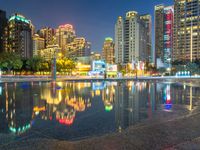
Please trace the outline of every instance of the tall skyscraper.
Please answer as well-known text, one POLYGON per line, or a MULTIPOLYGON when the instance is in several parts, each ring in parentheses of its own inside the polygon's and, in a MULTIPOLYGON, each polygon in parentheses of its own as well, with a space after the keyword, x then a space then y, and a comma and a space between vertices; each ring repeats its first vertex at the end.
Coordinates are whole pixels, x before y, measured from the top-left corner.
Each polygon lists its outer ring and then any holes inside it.
POLYGON ((124 64, 141 61, 145 61, 149 59, 148 50, 148 41, 150 44, 150 39, 149 37, 151 33, 150 34, 149 28, 150 24, 150 20, 149 15, 147 18, 140 16, 137 12, 133 11, 130 11, 126 13, 126 17, 124 21, 123 21, 122 17, 119 17, 115 26, 115 44, 116 42, 115 51, 116 63, 120 63, 124 64))
POLYGON ((164 35, 163 46, 164 50, 163 55, 163 61, 166 66, 167 67, 171 67, 172 60, 173 44, 173 33, 174 17, 174 8, 173 6, 169 6, 164 8, 164 29, 163 27, 164 35))
POLYGON ((123 57, 124 51, 124 22, 122 17, 120 17, 122 16, 118 17, 117 23, 115 25, 115 63, 120 64, 124 63, 123 62, 124 55, 123 57))
POLYGON ((8 23, 9 36, 8 41, 9 49, 7 50, 12 51, 20 55, 24 58, 31 58, 33 54, 32 47, 32 32, 31 27, 30 20, 27 20, 23 15, 19 14, 15 13, 17 14, 12 15, 9 20, 8 23))
POLYGON ((61 48, 64 53, 65 49, 66 45, 70 43, 74 40, 75 36, 75 31, 72 25, 68 24, 64 24, 66 25, 61 25, 57 28, 59 29, 56 29, 56 39, 57 43, 61 48))
POLYGON ((54 42, 54 38, 55 32, 53 28, 47 27, 45 27, 41 29, 38 31, 39 36, 42 38, 44 38, 45 42, 45 48, 47 48, 47 46, 55 44, 54 42))
POLYGON ((174 16, 174 10, 173 6, 170 6, 158 5, 156 6, 155 7, 155 60, 156 58, 155 62, 157 63, 157 67, 165 67, 167 68, 171 66, 172 59, 173 45, 173 34, 174 16), (162 63, 160 64, 159 62, 160 62, 162 63), (157 60, 161 60, 159 61, 157 60))
POLYGON ((78 37, 76 38, 71 42, 68 44, 66 44, 65 49, 64 55, 67 57, 81 57, 90 56, 91 50, 91 43, 86 41, 86 39, 82 37, 78 37))
POLYGON ((152 47, 152 19, 150 14, 144 14, 146 15, 141 15, 140 18, 145 24, 145 28, 147 29, 147 37, 146 41, 147 39, 146 43, 147 41, 146 56, 147 57, 146 60, 150 61, 148 62, 153 62, 153 58, 152 47))
POLYGON ((6 36, 5 38, 6 34, 5 36, 6 32, 5 34, 6 30, 7 23, 6 12, 1 10, 0 11, 0 52, 4 51, 5 49, 4 45, 5 47, 5 42, 4 44, 5 40, 6 36))
POLYGON ((200 9, 200 1, 198 0, 175 0, 174 9, 174 28, 173 57, 173 61, 177 60, 186 61, 186 62, 195 60, 196 59, 200 59, 200 9))
POLYGON ((107 37, 104 42, 102 53, 103 59, 107 62, 105 63, 112 64, 114 63, 114 43, 112 38, 108 37, 107 37))
POLYGON ((139 26, 138 17, 138 13, 134 11, 131 11, 126 13, 126 17, 124 25, 124 63, 130 63, 134 60, 135 61, 139 60, 139 26))
POLYGON ((154 62, 156 63, 158 58, 162 59, 163 57, 163 35, 164 31, 163 33, 164 27, 164 14, 163 16, 164 10, 164 5, 160 4, 162 5, 159 5, 155 6, 155 11, 154 9, 155 13, 154 11, 155 20, 154 25, 155 23, 155 58, 154 62))
POLYGON ((45 47, 45 42, 44 38, 42 38, 37 34, 36 33, 33 37, 33 56, 37 56, 38 54, 38 50, 44 49, 45 47))

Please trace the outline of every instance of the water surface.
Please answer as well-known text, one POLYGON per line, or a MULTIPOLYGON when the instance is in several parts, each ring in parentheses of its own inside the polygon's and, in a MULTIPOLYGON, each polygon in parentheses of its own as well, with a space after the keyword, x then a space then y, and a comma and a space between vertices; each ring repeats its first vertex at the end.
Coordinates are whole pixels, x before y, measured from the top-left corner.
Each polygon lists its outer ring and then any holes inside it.
POLYGON ((136 82, 130 81, 112 82, 107 81, 103 82, 59 82, 55 83, 51 82, 31 82, 9 83, 0 83, 0 144, 3 144, 18 140, 40 138, 44 138, 64 140, 77 140, 89 137, 102 135, 113 132, 121 132, 128 127, 141 124, 146 125, 168 120, 190 114, 199 110, 200 88, 187 83, 161 82, 154 81, 148 82, 136 82))

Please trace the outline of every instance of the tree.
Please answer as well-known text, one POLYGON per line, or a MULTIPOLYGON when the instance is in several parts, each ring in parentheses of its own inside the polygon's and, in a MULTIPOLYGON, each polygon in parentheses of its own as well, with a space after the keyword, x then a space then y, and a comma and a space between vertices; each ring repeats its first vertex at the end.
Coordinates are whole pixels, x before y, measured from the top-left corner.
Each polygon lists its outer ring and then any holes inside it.
POLYGON ((30 70, 34 73, 40 71, 42 62, 43 62, 43 59, 40 57, 36 56, 32 58, 31 58, 26 61, 26 68, 30 70))
POLYGON ((8 71, 10 74, 11 70, 21 70, 23 63, 20 57, 20 56, 13 52, 4 52, 0 54, 0 67, 4 70, 8 71))
POLYGON ((199 66, 195 63, 189 62, 188 64, 187 62, 186 69, 188 72, 189 70, 191 74, 198 74, 200 71, 199 66))
POLYGON ((47 72, 49 72, 51 68, 51 64, 47 61, 43 61, 42 63, 41 61, 41 66, 40 71, 47 72))

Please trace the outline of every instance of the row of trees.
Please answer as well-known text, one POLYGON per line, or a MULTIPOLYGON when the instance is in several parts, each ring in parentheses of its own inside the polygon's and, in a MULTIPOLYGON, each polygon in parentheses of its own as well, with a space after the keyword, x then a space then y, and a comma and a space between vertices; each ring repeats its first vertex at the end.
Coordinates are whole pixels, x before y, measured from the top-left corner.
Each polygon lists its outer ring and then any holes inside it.
MULTIPOLYGON (((51 70, 51 66, 52 64, 51 60, 46 60, 38 56, 28 59, 24 59, 15 53, 11 52, 4 52, 0 54, 0 69, 6 73, 11 74, 33 74, 38 73, 43 74, 45 73, 50 74, 51 70)), ((61 59, 57 59, 56 63, 57 67, 57 71, 61 73, 64 72, 69 74, 74 70, 76 65, 75 61, 72 60, 68 58, 59 58, 61 59)))

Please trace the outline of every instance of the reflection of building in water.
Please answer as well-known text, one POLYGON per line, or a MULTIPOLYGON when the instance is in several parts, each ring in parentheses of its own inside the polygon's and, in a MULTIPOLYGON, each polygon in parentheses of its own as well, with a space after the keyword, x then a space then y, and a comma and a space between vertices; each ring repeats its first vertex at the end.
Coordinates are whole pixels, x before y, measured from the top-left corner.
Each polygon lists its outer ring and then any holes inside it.
POLYGON ((161 105, 161 104, 164 105, 164 110, 174 110, 174 107, 179 107, 179 109, 185 109, 190 111, 195 109, 197 106, 198 101, 199 103, 200 91, 199 93, 200 88, 198 87, 192 87, 192 85, 188 84, 172 83, 170 84, 164 84, 159 87, 161 87, 157 94, 157 103, 161 105))
POLYGON ((86 108, 91 107, 91 95, 90 91, 91 87, 91 83, 86 83, 84 82, 74 83, 73 82, 69 83, 59 82, 55 84, 51 84, 51 87, 49 88, 44 85, 45 86, 41 88, 41 99, 45 100, 46 102, 46 112, 42 113, 42 119, 48 120, 47 119, 53 120, 51 119, 53 119, 58 121, 59 123, 69 125, 73 124, 76 114, 76 112, 82 112, 86 110, 86 108))
POLYGON ((30 128, 31 127, 32 113, 32 100, 33 102, 32 95, 32 90, 28 83, 5 83, 4 85, 4 89, 2 95, 5 98, 0 101, 4 104, 2 106, 4 107, 3 111, 4 115, 3 121, 6 122, 7 122, 6 125, 7 127, 4 126, 4 129, 3 129, 5 132, 5 128, 8 128, 11 132, 19 134, 24 132, 30 128), (6 121, 5 118, 5 114, 6 116, 6 121))
POLYGON ((6 129, 8 126, 7 118, 8 100, 7 102, 4 98, 3 100, 3 88, 0 84, 0 133, 1 133, 6 130, 6 129))
POLYGON ((152 108, 154 108, 155 103, 156 102, 152 99, 155 98, 155 84, 152 84, 154 83, 148 85, 144 82, 135 82, 129 81, 131 82, 118 82, 118 85, 116 86, 115 95, 115 109, 116 125, 120 132, 120 130, 136 123, 143 119, 148 117, 149 110, 149 108, 152 113, 152 108), (154 91, 150 94, 148 90, 152 91, 154 91), (151 104, 151 107, 148 106, 151 104))
POLYGON ((164 95, 163 99, 164 103, 164 108, 166 111, 170 111, 172 108, 172 103, 171 96, 170 85, 169 84, 167 85, 166 86, 164 90, 164 95))
POLYGON ((113 106, 115 94, 115 89, 114 84, 116 84, 118 83, 111 82, 107 83, 107 84, 106 88, 102 90, 102 101, 104 102, 105 110, 109 112, 110 111, 113 109, 113 106))

